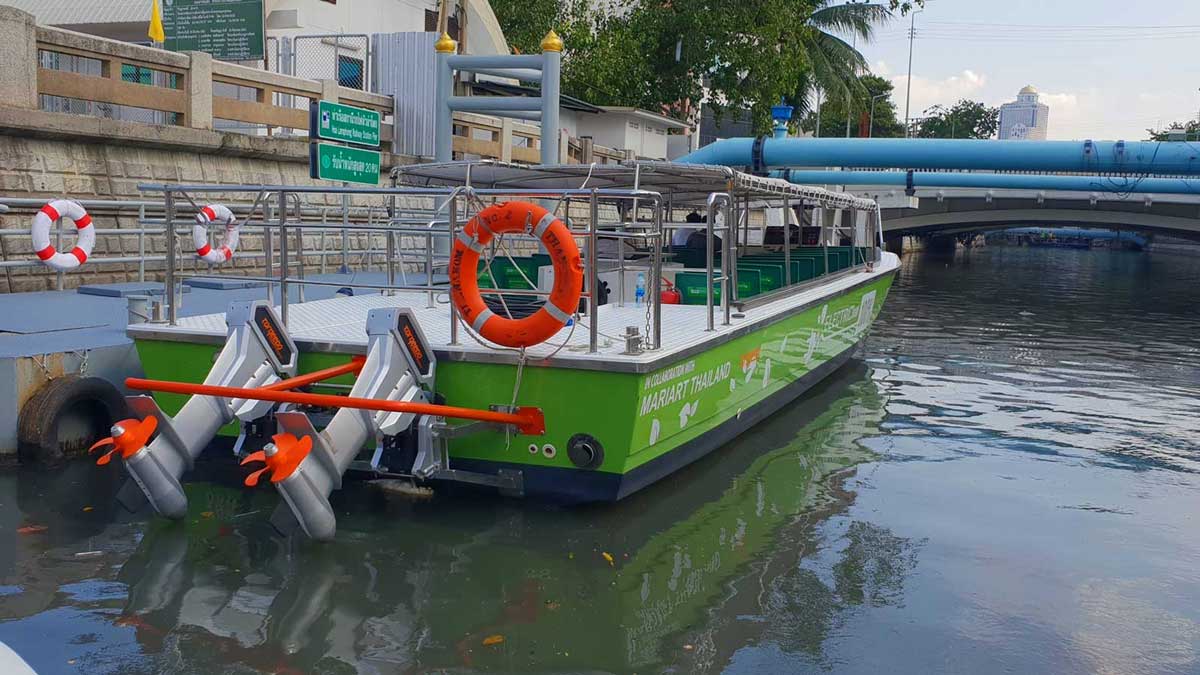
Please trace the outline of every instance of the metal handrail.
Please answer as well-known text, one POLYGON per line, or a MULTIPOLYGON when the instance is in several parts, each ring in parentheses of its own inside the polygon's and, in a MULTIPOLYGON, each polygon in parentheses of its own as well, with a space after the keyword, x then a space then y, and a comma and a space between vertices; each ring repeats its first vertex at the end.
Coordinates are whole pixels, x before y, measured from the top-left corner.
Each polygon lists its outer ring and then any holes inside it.
MULTIPOLYGON (((653 242, 662 242, 662 196, 654 191, 606 188, 553 190, 507 189, 474 189, 465 186, 440 188, 330 188, 310 186, 142 185, 141 189, 163 192, 163 219, 145 219, 149 225, 160 223, 178 237, 180 225, 191 227, 191 222, 176 217, 177 197, 191 201, 188 192, 257 192, 256 206, 265 197, 274 215, 265 214, 261 222, 249 222, 244 226, 263 229, 266 274, 259 276, 236 276, 241 279, 268 283, 268 293, 278 283, 281 320, 287 325, 290 300, 289 285, 306 286, 332 286, 384 291, 408 291, 425 292, 432 307, 437 290, 432 279, 435 261, 448 260, 449 256, 434 254, 433 239, 452 239, 457 235, 458 217, 471 211, 460 207, 459 199, 515 196, 566 200, 569 209, 571 197, 586 197, 592 205, 592 215, 585 227, 568 221, 571 234, 588 240, 584 258, 589 276, 584 294, 589 306, 589 353, 598 352, 598 309, 595 297, 596 262, 600 257, 596 244, 599 238, 653 242), (305 280, 302 268, 293 276, 290 231, 318 230, 323 235, 331 229, 343 231, 384 232, 387 236, 388 284, 305 280), (331 228, 325 211, 320 222, 305 222, 297 195, 314 193, 388 197, 393 205, 385 219, 373 221, 377 207, 366 208, 367 224, 344 222, 331 228), (598 200, 643 200, 654 217, 649 232, 606 231, 600 227, 598 200), (425 238, 426 277, 424 286, 395 283, 394 261, 422 255, 418 252, 396 252, 395 235, 408 234, 425 238), (394 197, 437 198, 442 204, 436 208, 419 210, 434 217, 428 219, 397 215, 394 197), (278 229, 279 249, 276 256, 270 233, 278 229), (278 275, 273 270, 276 258, 279 264, 278 275)), ((225 277, 220 275, 185 273, 178 270, 174 246, 167 246, 167 286, 173 289, 177 279, 225 277)), ((661 296, 657 294, 649 300, 653 307, 651 346, 661 346, 661 296)), ((177 302, 172 292, 166 295, 167 321, 173 325, 177 322, 177 302)), ((661 246, 654 245, 653 275, 661 275, 661 246)), ((457 344, 458 317, 451 305, 451 344, 457 344)), ((494 292, 547 297, 548 291, 498 290, 494 292)), ((303 235, 295 237, 303 247, 303 235)), ((372 255, 373 245, 364 254, 372 255)), ((315 255, 330 255, 324 250, 315 255)), ((302 249, 295 254, 306 255, 302 249)))
POLYGON ((713 284, 718 281, 722 284, 721 303, 725 314, 723 325, 729 325, 731 320, 729 297, 729 275, 728 271, 730 238, 728 234, 732 220, 733 196, 729 193, 711 193, 706 200, 707 221, 706 234, 706 303, 707 331, 714 331, 713 309, 714 305, 713 284), (726 231, 726 235, 722 240, 721 273, 719 278, 714 278, 714 253, 713 238, 714 232, 726 231), (725 225, 719 228, 715 224, 716 205, 719 201, 725 205, 725 225))

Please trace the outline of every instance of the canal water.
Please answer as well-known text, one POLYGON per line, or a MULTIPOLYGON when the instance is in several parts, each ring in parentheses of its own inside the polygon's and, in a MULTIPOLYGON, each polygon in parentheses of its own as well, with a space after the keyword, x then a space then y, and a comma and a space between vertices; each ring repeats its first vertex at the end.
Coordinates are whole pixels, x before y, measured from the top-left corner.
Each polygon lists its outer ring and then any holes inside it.
POLYGON ((111 505, 118 475, 81 462, 51 474, 0 474, 0 637, 42 673, 203 673, 628 672, 1198 673, 1200 661, 1200 261, 1176 255, 988 247, 947 256, 909 256, 864 352, 809 396, 708 458, 618 505, 566 510, 481 498, 398 499, 361 486, 341 495, 339 537, 332 546, 284 545, 264 525, 276 495, 211 480, 188 484, 192 511, 184 527, 122 514, 111 505))

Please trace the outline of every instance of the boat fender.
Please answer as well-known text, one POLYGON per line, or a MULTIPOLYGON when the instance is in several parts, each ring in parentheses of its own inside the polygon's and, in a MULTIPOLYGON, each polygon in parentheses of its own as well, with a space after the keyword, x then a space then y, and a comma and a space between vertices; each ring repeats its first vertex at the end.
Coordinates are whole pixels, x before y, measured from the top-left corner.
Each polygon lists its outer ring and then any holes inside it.
POLYGON ((451 254, 449 273, 451 301, 463 321, 487 340, 508 347, 527 347, 542 343, 557 333, 577 310, 582 291, 583 273, 579 250, 569 229, 554 214, 536 203, 512 201, 492 205, 480 211, 456 236, 451 254), (477 274, 480 255, 496 235, 506 233, 528 233, 540 240, 550 256, 554 271, 554 285, 545 303, 531 315, 518 319, 501 316, 488 307, 479 289, 477 274))
POLYGON ((67 375, 52 380, 40 388, 22 407, 18 419, 18 456, 22 462, 41 462, 50 463, 62 460, 66 453, 86 450, 92 442, 106 435, 114 422, 129 416, 124 397, 112 384, 102 378, 67 375), (60 424, 71 415, 81 416, 86 422, 89 433, 87 437, 75 439, 60 437, 60 424))
POLYGON ((70 200, 60 199, 54 200, 43 206, 35 216, 31 228, 31 236, 34 252, 44 264, 56 270, 69 270, 83 265, 92 251, 96 237, 92 220, 80 204, 70 200), (58 252, 50 241, 51 225, 60 218, 71 220, 77 229, 76 244, 69 253, 58 252))
POLYGON ((567 449, 568 456, 572 463, 581 469, 596 469, 603 463, 604 453, 602 444, 594 437, 588 434, 580 433, 574 435, 569 439, 567 449))
POLYGON ((211 204, 202 207, 195 217, 196 223, 193 227, 193 242, 195 246, 197 257, 209 263, 216 264, 221 264, 231 259, 238 245, 241 226, 230 209, 220 204, 211 204), (215 250, 208 241, 208 227, 209 223, 218 223, 225 226, 225 237, 222 245, 215 250))

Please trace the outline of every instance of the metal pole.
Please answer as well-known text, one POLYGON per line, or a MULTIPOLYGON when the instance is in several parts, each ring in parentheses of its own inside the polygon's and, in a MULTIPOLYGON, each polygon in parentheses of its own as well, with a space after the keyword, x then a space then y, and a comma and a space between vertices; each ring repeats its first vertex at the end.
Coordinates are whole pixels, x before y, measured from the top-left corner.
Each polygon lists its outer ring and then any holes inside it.
MULTIPOLYGON (((395 258, 396 254, 395 239, 395 233, 389 230, 386 234, 386 255, 387 283, 391 286, 395 286, 395 258)), ((395 294, 389 290, 388 295, 395 294)))
MULTIPOLYGON (((728 224, 733 222, 736 212, 736 199, 731 192, 731 196, 726 205, 726 235, 723 240, 724 244, 724 250, 722 258, 722 282, 723 286, 722 303, 724 314, 723 325, 731 325, 731 293, 736 292, 730 288, 731 274, 730 266, 733 255, 730 241, 728 224)), ((732 280, 736 285, 736 264, 732 269, 732 280)), ((737 231, 735 226, 733 231, 735 235, 737 231)))
POLYGON ((560 156, 559 107, 560 91, 561 41, 555 35, 552 42, 552 31, 543 41, 543 60, 541 86, 541 130, 542 134, 541 145, 541 163, 545 165, 560 164, 560 156))
MULTIPOLYGON (((343 193, 341 197, 342 221, 343 228, 341 236, 342 254, 342 264, 339 273, 346 274, 350 272, 349 261, 349 238, 348 231, 345 226, 348 225, 349 194, 343 193)), ((346 187, 347 183, 342 183, 342 187, 346 187)))
MULTIPOLYGON (((784 258, 785 268, 784 272, 785 288, 792 284, 792 279, 790 263, 791 261, 790 253, 791 249, 790 232, 790 220, 789 215, 790 211, 788 198, 785 196, 782 203, 784 234, 784 258)), ((802 222, 798 225, 802 230, 802 222)), ((804 203, 801 199, 801 208, 804 203)))
MULTIPOLYGON (((270 279, 273 274, 273 257, 274 253, 273 234, 271 229, 268 224, 273 214, 274 207, 264 203, 263 239, 264 257, 264 277, 270 279), (273 211, 268 214, 268 207, 273 211)), ((274 294, 274 285, 268 282, 266 292, 268 303, 273 304, 274 294)))
POLYGON ((287 211, 286 206, 286 192, 280 191, 278 196, 280 243, 280 270, 279 274, 280 292, 280 317, 285 329, 288 329, 288 306, 289 300, 288 296, 287 279, 289 265, 288 256, 288 248, 286 218, 287 211))
MULTIPOLYGON (((297 275, 302 282, 305 278, 304 245, 304 228, 300 227, 295 230, 297 241, 296 253, 298 261, 297 275)), ((295 217, 298 222, 302 222, 302 214, 299 194, 291 194, 295 207, 295 217)), ((306 285, 302 283, 298 287, 298 302, 302 303, 306 301, 305 295, 306 291, 306 285)))
POLYGON ((884 93, 873 96, 871 100, 868 134, 868 138, 873 137, 873 125, 876 101, 880 98, 887 96, 888 94, 884 93))
MULTIPOLYGON (((61 250, 63 246, 63 218, 56 219, 55 226, 56 239, 55 244, 55 250, 61 250)), ((64 290, 64 270, 56 270, 56 289, 60 291, 64 290)))
POLYGON ((449 63, 449 58, 456 50, 457 44, 445 32, 435 45, 436 57, 435 88, 435 134, 434 145, 436 162, 452 162, 453 154, 453 138, 452 115, 449 105, 449 99, 453 89, 453 71, 449 63))
POLYGON ((138 255, 139 259, 138 274, 139 282, 145 282, 145 274, 146 270, 145 259, 145 231, 146 227, 145 223, 146 213, 145 204, 139 205, 138 255))
POLYGON ((824 258, 824 275, 829 275, 828 242, 829 237, 825 225, 825 218, 826 210, 824 206, 820 210, 821 219, 820 217, 821 225, 820 233, 822 240, 824 258))
POLYGON ((175 214, 174 195, 173 191, 167 189, 164 194, 164 208, 166 269, 164 275, 164 298, 166 303, 168 323, 173 326, 177 321, 177 310, 174 289, 176 259, 174 241, 174 218, 175 214))
MULTIPOLYGON (((454 241, 456 236, 457 222, 457 192, 451 194, 448 203, 448 221, 449 241, 454 241)), ((450 321, 450 345, 455 346, 459 344, 458 339, 458 318, 454 303, 449 303, 450 321)), ((431 287, 432 266, 427 269, 427 286, 431 287)), ((430 292, 430 303, 432 303, 432 289, 430 292)))
POLYGON ((822 97, 822 90, 818 88, 817 91, 817 99, 816 122, 814 133, 814 138, 821 138, 821 119, 822 97))
POLYGON ((589 320, 589 353, 596 353, 598 349, 598 299, 596 277, 597 272, 596 265, 597 246, 598 196, 595 188, 592 188, 589 200, 589 222, 587 256, 585 265, 587 277, 589 320))
POLYGON ((655 249, 653 257, 652 273, 653 279, 652 285, 653 293, 653 349, 659 349, 661 345, 661 314, 663 231, 663 205, 660 198, 655 198, 654 209, 654 227, 658 237, 653 242, 655 249))
POLYGON ((909 34, 910 40, 908 58, 908 73, 906 79, 905 131, 905 138, 910 137, 910 114, 911 84, 913 53, 913 45, 915 37, 915 16, 921 10, 913 10, 910 15, 910 29, 909 34))

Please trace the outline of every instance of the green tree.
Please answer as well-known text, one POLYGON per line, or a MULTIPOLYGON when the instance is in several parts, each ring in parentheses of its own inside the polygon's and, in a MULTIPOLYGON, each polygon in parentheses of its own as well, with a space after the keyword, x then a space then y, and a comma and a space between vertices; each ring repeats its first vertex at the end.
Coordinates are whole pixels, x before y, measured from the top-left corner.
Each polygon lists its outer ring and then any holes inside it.
POLYGON ((831 0, 816 0, 814 8, 800 36, 811 67, 802 74, 792 100, 793 105, 805 109, 818 88, 832 100, 849 101, 870 97, 859 75, 868 71, 868 64, 860 52, 839 35, 847 35, 866 44, 873 38, 875 26, 891 19, 889 6, 859 2, 833 4, 831 0))
POLYGON ((1200 120, 1190 120, 1185 123, 1177 122, 1173 122, 1164 129, 1147 129, 1150 141, 1168 141, 1170 132, 1183 132, 1185 140, 1195 140, 1200 139, 1200 120))
MULTIPOLYGON (((869 132, 868 136, 888 138, 902 137, 904 133, 903 123, 897 119, 896 106, 891 97, 894 87, 888 79, 872 74, 859 77, 859 84, 864 92, 863 96, 850 98, 850 137, 860 137, 860 121, 871 122, 871 100, 876 97, 874 107, 873 133, 869 132)), ((845 94, 821 102, 820 118, 821 122, 820 137, 844 137, 846 132, 847 107, 845 94)), ((810 109, 798 125, 802 131, 811 132, 815 131, 817 115, 815 109, 810 109)))
POLYGON ((808 93, 816 86, 855 91, 858 73, 866 69, 862 55, 836 34, 856 35, 864 43, 872 35, 872 28, 896 11, 905 12, 925 0, 885 0, 880 3, 852 2, 836 5, 827 0, 640 0, 614 11, 610 5, 594 5, 586 0, 492 0, 492 6, 511 44, 523 53, 536 52, 542 36, 552 27, 560 32, 566 45, 563 64, 563 92, 601 104, 626 105, 681 113, 700 101, 719 113, 727 109, 751 109, 760 130, 769 129, 769 107, 785 96, 803 112, 808 106, 808 93))
POLYGON ((915 135, 924 138, 952 138, 983 139, 992 138, 998 129, 999 109, 976 101, 962 99, 949 108, 939 104, 924 111, 922 118, 916 121, 915 135))

